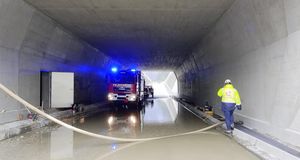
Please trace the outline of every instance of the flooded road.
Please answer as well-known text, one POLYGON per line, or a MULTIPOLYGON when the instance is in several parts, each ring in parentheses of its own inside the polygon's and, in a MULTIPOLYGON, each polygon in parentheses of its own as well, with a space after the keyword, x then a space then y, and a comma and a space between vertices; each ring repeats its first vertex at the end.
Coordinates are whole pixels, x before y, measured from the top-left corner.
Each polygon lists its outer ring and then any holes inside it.
MULTIPOLYGON (((190 135, 144 142, 132 143, 120 143, 107 140, 98 139, 79 134, 60 126, 54 125, 30 132, 14 138, 6 140, 0 142, 0 159, 3 160, 97 160, 106 160, 110 159, 119 160, 142 160, 164 159, 177 160, 187 159, 189 160, 198 159, 229 160, 254 160, 258 159, 257 157, 240 146, 234 141, 215 130, 211 130, 202 133, 190 135)), ((96 112, 89 115, 74 118, 66 119, 64 121, 77 127, 95 133, 110 136, 126 138, 142 138, 163 136, 188 132, 200 129, 209 126, 188 111, 175 101, 169 98, 156 98, 158 99, 148 100, 145 106, 138 109, 130 109, 124 108, 116 110, 109 110, 101 112, 96 112)))

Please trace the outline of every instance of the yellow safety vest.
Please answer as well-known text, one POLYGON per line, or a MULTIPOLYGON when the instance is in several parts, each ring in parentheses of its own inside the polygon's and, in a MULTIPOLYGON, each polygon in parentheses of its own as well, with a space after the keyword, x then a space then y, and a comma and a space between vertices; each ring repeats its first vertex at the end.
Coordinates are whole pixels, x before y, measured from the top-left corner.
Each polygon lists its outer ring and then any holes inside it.
POLYGON ((236 103, 236 105, 240 105, 241 103, 240 97, 238 91, 233 87, 234 86, 230 84, 226 84, 224 87, 219 89, 217 94, 219 94, 217 95, 223 99, 221 101, 225 103, 236 103))

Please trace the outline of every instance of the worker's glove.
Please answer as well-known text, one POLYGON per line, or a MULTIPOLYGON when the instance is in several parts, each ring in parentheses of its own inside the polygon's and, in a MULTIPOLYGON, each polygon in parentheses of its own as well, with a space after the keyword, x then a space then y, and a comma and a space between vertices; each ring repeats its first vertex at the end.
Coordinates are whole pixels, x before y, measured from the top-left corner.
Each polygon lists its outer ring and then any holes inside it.
POLYGON ((242 105, 236 105, 236 107, 238 110, 242 110, 242 105))

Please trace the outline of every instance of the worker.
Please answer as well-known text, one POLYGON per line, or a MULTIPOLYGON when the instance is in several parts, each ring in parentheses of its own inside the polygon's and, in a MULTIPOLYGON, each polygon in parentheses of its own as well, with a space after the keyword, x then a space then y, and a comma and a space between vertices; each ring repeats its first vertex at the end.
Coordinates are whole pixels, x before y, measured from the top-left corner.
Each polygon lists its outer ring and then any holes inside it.
POLYGON ((226 128, 227 128, 225 132, 229 134, 231 134, 234 128, 234 120, 233 113, 236 107, 239 111, 240 110, 242 109, 240 97, 238 92, 234 87, 232 84, 230 79, 226 79, 228 80, 225 80, 225 85, 224 87, 219 89, 217 94, 218 94, 219 97, 221 97, 222 105, 222 110, 224 114, 225 118, 226 128))

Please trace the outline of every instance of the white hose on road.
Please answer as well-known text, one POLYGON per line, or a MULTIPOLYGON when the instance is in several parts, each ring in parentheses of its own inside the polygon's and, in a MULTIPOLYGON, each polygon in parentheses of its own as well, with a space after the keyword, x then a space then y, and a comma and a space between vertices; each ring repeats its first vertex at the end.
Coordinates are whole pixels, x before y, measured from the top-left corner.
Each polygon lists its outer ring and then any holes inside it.
POLYGON ((187 135, 201 132, 206 131, 222 124, 224 123, 218 123, 199 130, 173 135, 158 137, 151 138, 133 139, 125 138, 121 138, 106 136, 89 132, 75 127, 55 118, 48 114, 40 110, 36 107, 31 104, 10 90, 2 84, 0 82, 0 89, 1 89, 7 94, 25 106, 26 106, 30 109, 46 118, 58 124, 76 132, 89 136, 102 139, 117 141, 124 142, 138 142, 143 141, 156 140, 165 138, 169 138, 179 136, 187 135))

